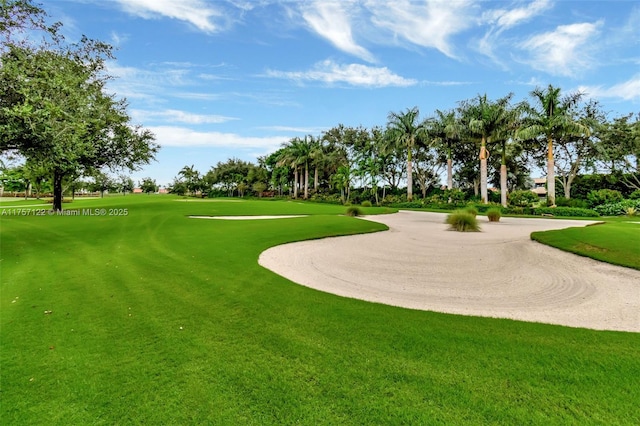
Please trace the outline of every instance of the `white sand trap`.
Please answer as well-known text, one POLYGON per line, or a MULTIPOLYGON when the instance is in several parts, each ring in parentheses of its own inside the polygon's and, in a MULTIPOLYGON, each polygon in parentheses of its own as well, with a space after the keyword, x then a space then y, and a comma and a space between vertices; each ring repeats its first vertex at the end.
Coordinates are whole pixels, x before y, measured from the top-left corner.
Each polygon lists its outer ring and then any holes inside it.
POLYGON ((204 219, 234 220, 259 220, 278 219, 289 218, 306 217, 306 215, 275 215, 271 216, 267 215, 262 215, 260 216, 189 216, 189 218, 204 219))
POLYGON ((588 225, 595 222, 567 220, 504 218, 498 223, 489 223, 485 217, 479 217, 483 233, 465 233, 448 231, 445 222, 446 214, 402 211, 391 215, 369 216, 365 219, 386 224, 391 229, 385 232, 292 243, 271 248, 261 254, 259 260, 261 265, 299 284, 342 296, 408 308, 456 314, 504 318, 603 330, 640 331, 640 271, 607 264, 552 248, 531 240, 530 232, 588 225))

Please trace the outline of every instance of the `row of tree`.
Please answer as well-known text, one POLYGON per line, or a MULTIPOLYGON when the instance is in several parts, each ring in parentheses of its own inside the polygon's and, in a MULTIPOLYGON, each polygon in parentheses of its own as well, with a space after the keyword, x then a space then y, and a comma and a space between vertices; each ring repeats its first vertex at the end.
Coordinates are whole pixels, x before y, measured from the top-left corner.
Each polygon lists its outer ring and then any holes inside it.
MULTIPOLYGON (((62 190, 72 196, 76 194, 99 193, 102 197, 106 193, 120 193, 124 195, 133 192, 136 188, 145 193, 154 193, 160 189, 154 178, 146 177, 136 183, 128 174, 120 174, 115 176, 98 171, 90 176, 69 176, 63 181, 62 190)), ((7 194, 14 196, 21 194, 26 197, 31 196, 36 198, 53 195, 53 184, 50 174, 44 169, 32 169, 30 162, 24 165, 12 167, 0 167, 0 196, 7 194)))
POLYGON ((310 192, 338 192, 347 201, 354 186, 368 193, 373 202, 384 196, 387 190, 395 192, 405 184, 407 199, 412 200, 414 188, 420 188, 423 198, 431 187, 440 185, 441 175, 446 173, 446 188, 472 189, 484 202, 488 202, 488 183, 500 188, 502 205, 506 205, 508 191, 531 188, 530 174, 534 168, 546 168, 548 204, 555 205, 556 181, 562 186, 565 198, 570 198, 572 184, 578 175, 586 173, 606 173, 621 176, 628 188, 640 190, 640 116, 629 114, 610 119, 596 100, 583 101, 582 93, 570 93, 563 97, 559 88, 550 85, 545 88, 537 88, 530 93, 531 100, 512 104, 513 94, 491 101, 485 94, 460 102, 457 107, 449 110, 436 110, 432 116, 421 119, 417 107, 389 114, 386 125, 369 129, 337 126, 316 137, 293 138, 272 154, 259 158, 257 165, 234 159, 219 163, 203 176, 191 166, 183 168, 170 187, 173 192, 190 193, 224 190, 229 196, 236 190, 240 196, 248 189, 260 194, 267 189, 281 194, 288 188, 293 197, 309 198, 310 192))

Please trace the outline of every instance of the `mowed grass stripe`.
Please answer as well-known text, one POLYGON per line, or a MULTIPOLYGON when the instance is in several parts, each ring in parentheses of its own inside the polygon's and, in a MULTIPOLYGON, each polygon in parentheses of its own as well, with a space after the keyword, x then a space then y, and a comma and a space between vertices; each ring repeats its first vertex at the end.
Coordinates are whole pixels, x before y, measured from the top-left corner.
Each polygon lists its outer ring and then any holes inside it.
POLYGON ((71 424, 158 423, 265 424, 594 423, 639 423, 636 403, 640 395, 635 379, 640 371, 638 334, 594 331, 511 321, 418 312, 338 297, 298 286, 258 266, 257 257, 263 249, 283 242, 383 229, 377 224, 341 216, 342 207, 280 202, 210 203, 175 202, 169 197, 127 197, 91 201, 85 204, 100 207, 128 206, 129 216, 109 218, 82 217, 14 218, 2 222, 2 288, 1 307, 2 403, 0 417, 10 424, 71 424), (187 219, 189 214, 312 214, 304 218, 269 221, 228 222, 187 219))

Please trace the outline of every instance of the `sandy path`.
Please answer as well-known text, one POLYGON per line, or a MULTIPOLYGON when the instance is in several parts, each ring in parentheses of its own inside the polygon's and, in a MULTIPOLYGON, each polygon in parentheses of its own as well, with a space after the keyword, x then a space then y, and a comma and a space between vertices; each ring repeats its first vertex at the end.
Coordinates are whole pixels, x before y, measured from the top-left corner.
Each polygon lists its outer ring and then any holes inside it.
POLYGON ((504 218, 498 223, 490 223, 480 216, 482 233, 463 233, 448 231, 444 222, 446 214, 402 211, 393 215, 370 216, 365 219, 387 224, 389 231, 372 234, 332 238, 281 245, 264 251, 258 260, 261 265, 299 284, 338 295, 409 308, 456 314, 504 318, 605 330, 618 330, 640 332, 640 271, 614 266, 564 252, 529 240, 532 231, 584 226, 591 222, 540 219, 504 218))

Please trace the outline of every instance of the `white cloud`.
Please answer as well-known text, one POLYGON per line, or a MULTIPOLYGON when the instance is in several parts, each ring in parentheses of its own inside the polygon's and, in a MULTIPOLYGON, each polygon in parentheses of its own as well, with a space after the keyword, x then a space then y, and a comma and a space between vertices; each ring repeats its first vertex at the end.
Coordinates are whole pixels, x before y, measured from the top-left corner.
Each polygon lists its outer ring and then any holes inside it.
POLYGON ((275 125, 273 126, 263 126, 258 128, 260 129, 272 131, 280 131, 296 133, 309 134, 315 134, 320 133, 329 127, 301 127, 283 126, 275 125))
POLYGON ((215 147, 238 148, 251 148, 269 150, 277 150, 282 144, 291 138, 287 136, 259 137, 247 137, 232 133, 210 132, 199 132, 184 127, 170 126, 151 126, 146 128, 155 134, 156 138, 156 142, 165 147, 215 147))
POLYGON ((494 9, 484 14, 484 18, 491 24, 495 25, 499 31, 511 28, 521 23, 525 22, 547 10, 552 6, 552 2, 549 0, 535 0, 525 6, 511 9, 494 9))
POLYGON ((483 19, 490 27, 483 37, 477 41, 476 48, 479 52, 493 60, 496 64, 500 64, 504 68, 506 68, 502 55, 493 53, 497 50, 502 51, 504 46, 500 39, 501 35, 504 31, 526 22, 539 15, 553 6, 550 0, 536 0, 523 7, 518 7, 511 9, 496 9, 485 12, 482 16, 483 19))
POLYGON ((637 74, 627 81, 609 87, 599 86, 581 86, 578 91, 585 93, 587 97, 594 98, 616 98, 628 101, 640 101, 640 74, 637 74))
POLYGON ((373 14, 371 19, 374 24, 393 33, 395 39, 402 38, 416 45, 429 48, 435 48, 447 56, 453 58, 457 56, 450 41, 451 37, 465 30, 475 24, 476 20, 473 14, 475 10, 474 3, 470 0, 443 1, 439 0, 419 3, 408 0, 397 0, 385 2, 370 0, 364 4, 373 14))
POLYGON ((225 19, 224 14, 219 10, 212 7, 212 3, 199 0, 116 0, 126 12, 140 17, 146 19, 154 19, 162 16, 187 22, 204 32, 208 33, 212 33, 222 30, 220 22, 215 22, 225 19))
POLYGON ((342 1, 331 1, 319 0, 303 7, 302 12, 302 16, 309 26, 314 31, 322 37, 330 41, 334 46, 343 51, 369 62, 375 62, 373 55, 366 49, 356 43, 353 37, 349 13, 346 2, 342 1))
POLYGON ((133 119, 138 122, 156 121, 177 122, 191 124, 209 124, 222 123, 238 119, 236 118, 217 115, 209 115, 195 114, 183 111, 171 109, 160 111, 149 111, 133 109, 132 108, 131 113, 133 119))
POLYGON ((594 47, 592 41, 599 33, 599 28, 603 25, 602 20, 595 23, 581 23, 559 26, 553 31, 534 36, 519 46, 529 52, 530 58, 525 61, 534 68, 554 75, 573 76, 577 73, 594 65, 590 54, 594 47))
POLYGON ((407 79, 391 72, 387 67, 373 67, 357 64, 340 65, 330 60, 326 60, 316 64, 311 70, 305 71, 297 71, 289 72, 273 70, 268 70, 266 75, 272 77, 289 79, 300 82, 307 81, 316 81, 329 84, 342 83, 346 83, 354 86, 373 87, 386 87, 390 86, 403 87, 414 86, 418 81, 411 79, 407 79))

